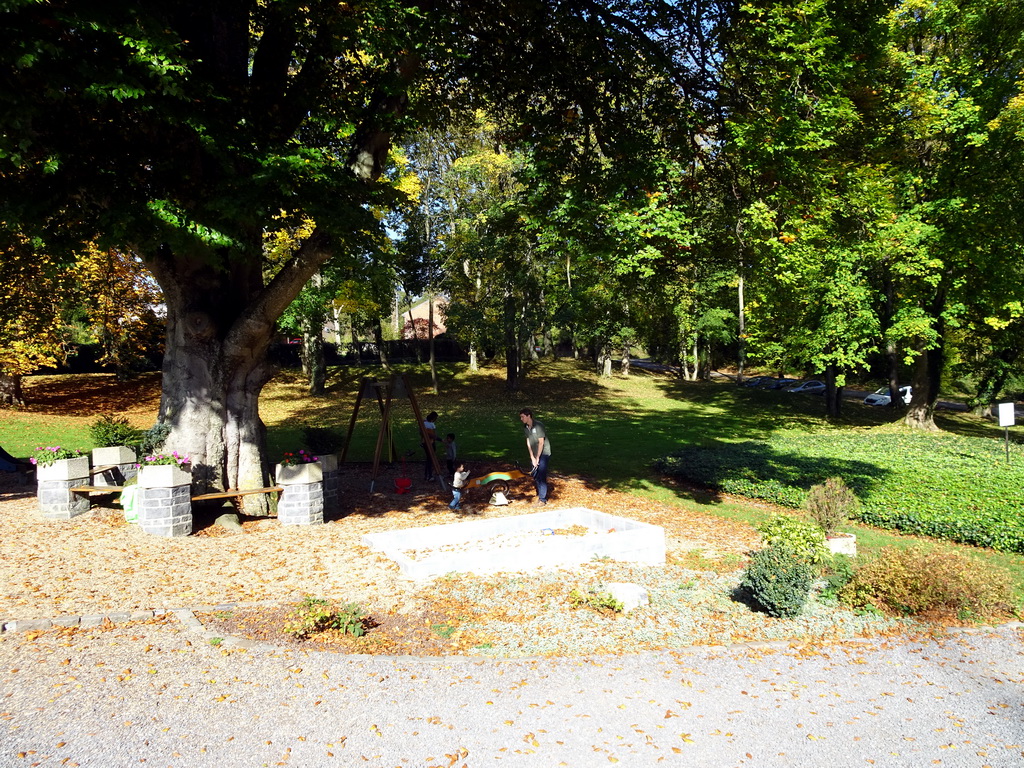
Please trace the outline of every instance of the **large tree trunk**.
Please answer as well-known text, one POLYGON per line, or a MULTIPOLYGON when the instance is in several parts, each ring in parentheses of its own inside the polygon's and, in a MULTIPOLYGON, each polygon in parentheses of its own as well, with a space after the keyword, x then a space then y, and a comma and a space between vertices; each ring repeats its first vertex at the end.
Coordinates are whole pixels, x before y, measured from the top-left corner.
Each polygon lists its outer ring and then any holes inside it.
POLYGON ((744 260, 741 252, 739 263, 739 273, 737 291, 738 313, 738 327, 737 368, 738 372, 737 381, 742 382, 745 370, 746 354, 746 335, 745 300, 744 291, 745 287, 744 276, 744 260))
POLYGON ((943 358, 941 339, 936 349, 924 351, 919 343, 919 353, 915 362, 912 387, 913 388, 912 399, 904 419, 906 425, 916 429, 931 431, 937 430, 934 420, 934 409, 937 398, 943 358))
POLYGON ((522 364, 521 343, 519 331, 519 323, 520 313, 517 298, 512 292, 510 287, 506 285, 503 306, 503 314, 506 368, 506 380, 505 387, 507 392, 518 392, 522 382, 522 364))
POLYGON ((310 395, 317 396, 324 394, 327 373, 322 333, 315 328, 307 326, 303 330, 301 359, 303 371, 308 381, 308 391, 310 395))
POLYGON ((511 392, 519 391, 520 385, 521 364, 519 346, 517 342, 506 346, 505 354, 506 358, 506 391, 511 392))
MULTIPOLYGON (((899 391, 900 385, 899 376, 900 360, 899 351, 894 341, 888 339, 886 345, 887 378, 890 394, 890 407, 903 409, 906 405, 899 391)), ((891 280, 886 279, 885 284, 886 298, 882 315, 883 332, 887 330, 891 324, 895 299, 893 286, 891 280)))
POLYGON ((612 357, 610 345, 606 340, 602 340, 598 357, 598 363, 599 375, 604 378, 612 377, 612 357))
POLYGON ((843 388, 836 385, 836 369, 834 365, 827 365, 825 371, 824 375, 826 387, 824 396, 827 418, 838 418, 841 414, 843 388))
POLYGON ((429 363, 433 392, 437 396, 439 393, 439 383, 436 365, 436 354, 434 336, 434 297, 432 293, 428 293, 428 332, 429 354, 429 363))
POLYGON ((22 390, 22 377, 19 375, 0 374, 0 404, 5 405, 11 405, 20 406, 25 405, 22 390))
MULTIPOLYGON (((307 377, 309 394, 315 396, 321 395, 325 392, 326 376, 326 363, 324 355, 324 347, 323 332, 326 321, 326 310, 318 308, 308 311, 302 318, 302 343, 300 355, 303 373, 307 377)), ((312 278, 313 284, 319 289, 322 285, 322 274, 318 271, 312 278)))
MULTIPOLYGON (((168 301, 167 344, 163 369, 163 387, 159 420, 172 426, 165 445, 191 457, 194 488, 203 491, 269 486, 269 468, 262 463, 265 447, 265 429, 258 412, 258 397, 273 372, 265 361, 265 354, 271 338, 272 327, 240 349, 226 338, 227 334, 209 314, 194 307, 198 291, 188 291, 191 300, 183 305, 175 300, 168 301)), ((267 513, 265 504, 254 512, 267 513)), ((253 499, 266 499, 263 494, 253 499)))
MULTIPOLYGON (((265 428, 258 414, 259 394, 274 372, 265 358, 277 319, 317 268, 330 257, 324 235, 315 231, 289 262, 265 288, 262 284, 259 258, 252 254, 240 256, 223 266, 211 263, 210 254, 175 254, 166 249, 147 257, 147 263, 163 290, 167 307, 167 331, 159 421, 172 427, 164 447, 189 455, 193 468, 193 488, 198 491, 265 487, 269 480, 269 462, 265 464, 265 428)), ((269 511, 267 495, 246 496, 246 513, 265 514, 269 511)), ((259 237, 253 237, 253 249, 259 249, 259 237)))
POLYGON ((377 348, 379 362, 384 370, 389 370, 389 362, 385 343, 382 331, 382 318, 377 318, 373 324, 373 331, 374 341, 377 348))

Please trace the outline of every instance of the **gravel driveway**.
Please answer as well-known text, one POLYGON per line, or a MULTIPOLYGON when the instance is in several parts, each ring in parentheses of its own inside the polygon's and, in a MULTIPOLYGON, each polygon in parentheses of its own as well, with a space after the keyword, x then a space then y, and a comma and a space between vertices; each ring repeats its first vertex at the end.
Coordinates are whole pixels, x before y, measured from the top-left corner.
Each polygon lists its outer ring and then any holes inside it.
POLYGON ((171 617, 160 622, 0 635, 0 766, 116 766, 141 765, 223 768, 261 766, 648 766, 656 764, 698 766, 1020 766, 1024 760, 1024 633, 1019 625, 928 640, 886 640, 830 646, 719 648, 573 659, 495 660, 357 656, 215 646, 171 617))

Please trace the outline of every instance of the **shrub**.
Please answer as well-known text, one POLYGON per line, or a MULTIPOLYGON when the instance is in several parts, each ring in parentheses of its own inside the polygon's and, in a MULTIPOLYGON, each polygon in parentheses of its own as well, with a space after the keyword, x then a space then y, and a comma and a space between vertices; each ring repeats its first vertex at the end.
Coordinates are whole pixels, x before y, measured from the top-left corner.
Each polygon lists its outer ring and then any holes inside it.
POLYGON ((131 426, 125 417, 112 414, 103 414, 89 426, 89 434, 96 447, 126 446, 137 447, 142 439, 143 431, 131 426))
POLYGON ((610 593, 594 590, 588 590, 584 592, 574 588, 569 595, 569 602, 574 607, 587 606, 600 612, 609 611, 615 613, 621 613, 624 608, 624 604, 620 601, 615 599, 610 593))
POLYGON ((825 586, 820 594, 825 598, 838 599, 840 591, 854 578, 855 574, 850 558, 842 554, 835 554, 827 564, 824 570, 823 577, 825 581, 825 586))
POLYGON ((314 453, 320 455, 337 453, 344 446, 345 438, 340 430, 326 427, 303 426, 302 431, 302 443, 314 453))
POLYGON ((809 515, 825 532, 826 538, 835 535, 839 526, 859 512, 859 502, 857 497, 840 476, 828 478, 823 484, 813 485, 808 494, 806 506, 809 515))
POLYGON ((140 439, 138 446, 138 451, 140 455, 156 454, 163 445, 170 433, 171 429, 170 425, 165 423, 157 422, 148 430, 142 433, 140 439))
POLYGON ((766 545, 785 544, 805 561, 812 565, 820 565, 828 559, 829 554, 825 541, 824 531, 815 523, 790 516, 781 514, 775 515, 756 526, 766 545))
POLYGON ((1010 574, 1000 568, 979 562, 955 552, 924 551, 918 548, 910 549, 887 548, 880 551, 878 557, 858 569, 854 578, 840 593, 840 599, 849 604, 863 601, 868 594, 875 603, 895 613, 908 616, 931 612, 961 615, 992 616, 1011 611, 1014 599, 1014 584, 1010 574))
POLYGON ((811 589, 815 570, 802 554, 786 542, 777 542, 753 554, 740 584, 747 588, 769 615, 780 618, 793 618, 801 613, 811 589))
POLYGON ((356 603, 346 604, 336 611, 328 600, 306 596, 293 615, 293 620, 285 624, 283 630, 300 638, 305 638, 314 633, 330 629, 339 630, 345 634, 361 637, 365 634, 365 622, 368 617, 356 603))

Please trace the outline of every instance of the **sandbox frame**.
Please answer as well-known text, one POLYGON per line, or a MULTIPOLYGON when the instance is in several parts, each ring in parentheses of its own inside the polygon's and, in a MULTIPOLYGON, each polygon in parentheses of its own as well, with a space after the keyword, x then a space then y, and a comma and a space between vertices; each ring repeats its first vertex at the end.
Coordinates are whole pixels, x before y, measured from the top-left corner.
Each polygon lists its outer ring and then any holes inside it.
POLYGON ((453 572, 484 574, 507 571, 520 572, 543 568, 574 567, 598 558, 652 565, 665 565, 665 533, 662 527, 582 507, 576 507, 529 514, 406 529, 364 535, 361 540, 365 545, 386 555, 399 565, 403 576, 415 580, 422 580, 453 572), (603 536, 542 536, 522 546, 473 549, 414 559, 403 553, 410 550, 428 550, 435 547, 468 545, 512 533, 563 529, 578 524, 603 536))

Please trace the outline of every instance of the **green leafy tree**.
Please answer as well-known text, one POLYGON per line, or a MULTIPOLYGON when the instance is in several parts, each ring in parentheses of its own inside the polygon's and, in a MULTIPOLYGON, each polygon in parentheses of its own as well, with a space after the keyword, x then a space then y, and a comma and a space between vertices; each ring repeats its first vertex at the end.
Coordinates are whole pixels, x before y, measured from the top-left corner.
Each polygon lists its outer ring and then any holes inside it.
POLYGON ((897 322, 890 334, 912 360, 914 396, 905 419, 911 425, 934 429, 932 414, 949 359, 961 356, 949 345, 957 339, 977 336, 991 338, 996 331, 1010 329, 1017 321, 1022 293, 1020 250, 1024 239, 1019 207, 1013 201, 1021 195, 1022 136, 1014 130, 1015 105, 1024 71, 1024 9, 1021 4, 971 0, 965 3, 945 0, 934 3, 904 2, 890 14, 890 56, 901 86, 896 104, 901 118, 894 142, 901 224, 910 232, 916 259, 892 265, 897 322))
POLYGON ((193 456, 196 483, 250 488, 268 480, 257 398, 272 371, 265 358, 278 319, 306 283, 331 257, 380 227, 372 211, 394 197, 393 186, 379 181, 392 141, 418 128, 438 124, 474 96, 492 101, 523 140, 551 146, 558 161, 558 137, 566 131, 565 109, 574 108, 604 151, 624 154, 641 127, 621 110, 659 69, 661 96, 699 85, 705 75, 689 49, 706 31, 692 8, 648 2, 511 4, 489 1, 411 5, 385 0, 354 4, 271 2, 227 6, 193 1, 110 4, 12 0, 2 14, 9 43, 0 54, 6 75, 0 94, 0 221, 41 239, 54 254, 93 239, 138 253, 164 292, 167 321, 161 420, 172 427, 168 445, 193 456), (263 233, 277 227, 281 212, 295 223, 307 217, 317 224, 268 283, 263 280, 263 233))

